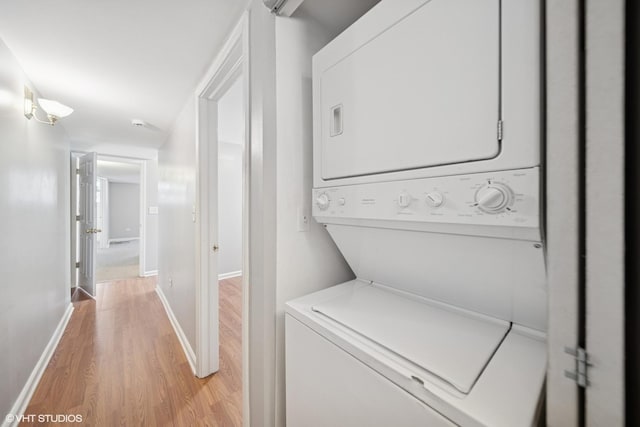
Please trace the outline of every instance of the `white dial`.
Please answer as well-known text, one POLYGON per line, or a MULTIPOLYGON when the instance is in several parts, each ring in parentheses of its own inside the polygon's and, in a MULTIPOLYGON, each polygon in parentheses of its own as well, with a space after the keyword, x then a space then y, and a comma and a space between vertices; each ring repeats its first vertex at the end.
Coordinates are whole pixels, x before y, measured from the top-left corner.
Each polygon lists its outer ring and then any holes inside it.
POLYGON ((438 207, 443 205, 444 201, 444 197, 441 193, 434 191, 435 192, 430 192, 426 194, 426 202, 429 206, 434 207, 438 207))
POLYGON ((318 195, 316 199, 316 203, 318 207, 322 210, 327 210, 330 204, 330 200, 327 194, 325 193, 321 193, 323 194, 318 195))
POLYGON ((408 193, 403 191, 403 192, 399 194, 398 199, 398 205, 403 208, 410 206, 412 199, 411 195, 408 193))
POLYGON ((499 213, 506 209, 511 202, 512 197, 511 196, 512 193, 509 187, 500 183, 490 183, 479 189, 475 196, 476 203, 475 205, 485 212, 490 213, 499 213))

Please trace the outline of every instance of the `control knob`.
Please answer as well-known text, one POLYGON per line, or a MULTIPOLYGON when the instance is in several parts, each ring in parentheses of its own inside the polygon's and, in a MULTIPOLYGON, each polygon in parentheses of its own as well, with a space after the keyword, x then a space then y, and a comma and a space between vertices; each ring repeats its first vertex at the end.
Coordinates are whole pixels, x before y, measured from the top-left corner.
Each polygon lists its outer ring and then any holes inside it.
POLYGON ((316 203, 320 210, 327 210, 330 204, 330 200, 327 194, 326 193, 322 193, 316 197, 316 203))
POLYGON ((401 208, 405 208, 410 206, 412 199, 411 195, 408 193, 403 191, 403 192, 399 194, 398 199, 398 204, 401 208))
POLYGON ((433 191, 435 192, 430 192, 426 194, 426 202, 429 206, 434 207, 439 207, 443 205, 444 201, 444 197, 441 193, 437 192, 433 191))
POLYGON ((512 197, 512 190, 507 186, 500 183, 491 183, 484 186, 477 191, 475 198, 476 202, 474 206, 478 206, 482 211, 494 214, 502 212, 510 204, 512 197))

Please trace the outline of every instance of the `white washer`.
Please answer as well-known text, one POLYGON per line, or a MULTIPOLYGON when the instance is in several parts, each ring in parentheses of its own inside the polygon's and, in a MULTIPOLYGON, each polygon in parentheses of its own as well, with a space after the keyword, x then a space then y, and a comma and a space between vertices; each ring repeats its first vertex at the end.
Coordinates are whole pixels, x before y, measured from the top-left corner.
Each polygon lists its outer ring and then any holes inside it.
POLYGON ((546 366, 546 293, 544 253, 540 214, 540 42, 539 3, 528 0, 384 0, 314 57, 314 218, 324 224, 358 279, 288 302, 286 316, 287 426, 381 426, 396 425, 529 426, 540 422, 546 366))

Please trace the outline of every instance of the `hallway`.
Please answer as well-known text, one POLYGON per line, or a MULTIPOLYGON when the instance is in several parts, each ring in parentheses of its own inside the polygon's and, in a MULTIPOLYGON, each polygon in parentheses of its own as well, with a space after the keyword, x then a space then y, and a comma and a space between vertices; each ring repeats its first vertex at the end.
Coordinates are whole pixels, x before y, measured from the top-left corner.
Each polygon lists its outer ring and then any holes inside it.
POLYGON ((108 282, 97 285, 97 301, 89 299, 74 301, 75 310, 61 341, 24 415, 52 414, 82 415, 83 425, 214 426, 238 426, 242 424, 241 318, 242 307, 241 277, 220 281, 220 372, 202 380, 194 377, 178 340, 155 291, 156 277, 108 282))

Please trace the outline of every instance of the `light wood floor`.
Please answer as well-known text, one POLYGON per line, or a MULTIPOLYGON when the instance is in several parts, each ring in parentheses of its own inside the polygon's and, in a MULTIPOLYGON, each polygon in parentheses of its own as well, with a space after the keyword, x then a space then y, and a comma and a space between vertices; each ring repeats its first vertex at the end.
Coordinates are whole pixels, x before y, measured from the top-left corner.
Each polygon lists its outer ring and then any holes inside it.
POLYGON ((60 343, 37 388, 25 414, 77 414, 83 416, 82 426, 240 426, 242 421, 241 315, 242 311, 241 278, 228 279, 220 282, 220 371, 205 379, 195 378, 155 290, 155 277, 140 279, 130 279, 97 284, 97 300, 84 300, 74 301, 75 310, 60 343))

